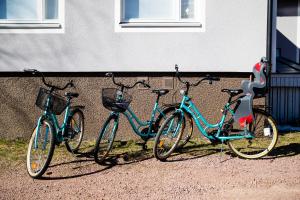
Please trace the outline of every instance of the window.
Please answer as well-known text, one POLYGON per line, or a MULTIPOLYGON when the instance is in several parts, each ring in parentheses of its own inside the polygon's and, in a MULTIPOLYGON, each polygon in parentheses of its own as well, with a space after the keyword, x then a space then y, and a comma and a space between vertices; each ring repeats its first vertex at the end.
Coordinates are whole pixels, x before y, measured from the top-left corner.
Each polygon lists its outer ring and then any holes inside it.
POLYGON ((169 30, 173 28, 177 29, 180 28, 196 28, 203 31, 204 22, 205 0, 116 0, 116 14, 116 27, 117 31, 122 29, 133 30, 131 29, 137 30, 136 28, 144 29, 163 28, 168 28, 169 30))
POLYGON ((38 32, 29 30, 41 30, 41 32, 49 32, 50 29, 55 30, 63 30, 63 20, 64 16, 63 14, 64 4, 64 0, 0 0, 0 32, 6 32, 5 30, 9 30, 8 32, 38 32))

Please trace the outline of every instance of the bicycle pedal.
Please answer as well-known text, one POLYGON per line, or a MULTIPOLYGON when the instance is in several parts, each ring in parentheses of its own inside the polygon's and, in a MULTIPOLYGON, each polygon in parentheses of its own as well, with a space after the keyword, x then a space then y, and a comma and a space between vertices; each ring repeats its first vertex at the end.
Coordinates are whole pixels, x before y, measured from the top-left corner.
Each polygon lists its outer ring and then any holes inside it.
POLYGON ((127 145, 128 141, 126 140, 120 140, 120 146, 124 146, 127 145))

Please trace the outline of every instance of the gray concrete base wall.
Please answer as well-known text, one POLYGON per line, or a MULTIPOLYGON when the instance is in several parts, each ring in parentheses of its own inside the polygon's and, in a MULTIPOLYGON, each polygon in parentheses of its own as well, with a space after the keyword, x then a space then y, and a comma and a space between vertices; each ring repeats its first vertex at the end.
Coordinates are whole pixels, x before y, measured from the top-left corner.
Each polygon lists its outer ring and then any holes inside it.
MULTIPOLYGON (((0 138, 14 139, 17 138, 29 138, 36 123, 38 117, 42 111, 35 106, 35 101, 39 88, 42 84, 40 78, 34 77, 0 77, 0 138)), ((110 79, 102 77, 51 77, 46 79, 58 85, 64 85, 69 79, 73 79, 77 88, 74 90, 80 93, 79 99, 74 100, 74 104, 79 104, 87 106, 84 112, 86 118, 85 127, 86 138, 92 139, 96 137, 104 121, 109 116, 109 111, 102 106, 101 97, 101 89, 104 87, 114 87, 110 79)), ((239 88, 242 78, 222 78, 220 82, 214 82, 213 85, 205 84, 192 88, 190 94, 204 116, 207 117, 209 122, 217 122, 221 115, 221 109, 228 99, 227 94, 221 92, 221 88, 239 88)), ((150 90, 144 89, 132 89, 133 99, 131 104, 132 108, 140 118, 145 120, 150 118, 150 114, 156 97, 150 90)), ((135 139, 137 138, 123 115, 118 133, 118 138, 127 139, 135 139)), ((171 103, 173 94, 180 101, 179 89, 183 86, 174 78, 174 88, 168 95, 161 98, 161 103, 171 103)), ((162 87, 162 77, 150 77, 149 82, 153 89, 162 87)), ((122 78, 122 81, 129 83, 137 80, 134 76, 129 78, 122 78)), ((195 135, 199 132, 195 129, 195 135)), ((189 78, 195 80, 198 78, 189 78)))

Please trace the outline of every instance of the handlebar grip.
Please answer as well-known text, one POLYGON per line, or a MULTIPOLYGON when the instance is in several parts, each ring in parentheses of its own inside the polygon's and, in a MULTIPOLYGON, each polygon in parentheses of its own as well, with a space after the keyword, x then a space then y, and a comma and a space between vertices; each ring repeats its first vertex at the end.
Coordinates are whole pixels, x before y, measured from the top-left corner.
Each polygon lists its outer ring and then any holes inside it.
POLYGON ((220 78, 218 77, 211 77, 211 80, 216 81, 220 81, 220 78))
POLYGON ((151 88, 151 86, 149 85, 150 84, 144 83, 144 87, 149 88, 151 88))
POLYGON ((113 73, 109 72, 110 73, 106 73, 105 76, 108 77, 112 77, 113 75, 113 73))
POLYGON ((218 77, 213 77, 208 74, 207 73, 206 78, 207 80, 216 81, 220 81, 220 78, 218 77))
POLYGON ((69 83, 70 87, 71 87, 75 88, 75 86, 72 79, 71 81, 70 79, 69 83))
POLYGON ((34 69, 28 69, 24 68, 23 71, 27 73, 35 74, 39 71, 38 70, 34 69))
POLYGON ((179 68, 177 64, 175 64, 176 76, 179 77, 179 68))

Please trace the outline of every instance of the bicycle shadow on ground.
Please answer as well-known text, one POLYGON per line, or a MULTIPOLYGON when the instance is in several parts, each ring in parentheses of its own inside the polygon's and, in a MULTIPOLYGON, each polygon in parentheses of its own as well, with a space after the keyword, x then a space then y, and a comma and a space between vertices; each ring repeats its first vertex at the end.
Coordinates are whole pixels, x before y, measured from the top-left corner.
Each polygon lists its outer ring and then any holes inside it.
MULTIPOLYGON (((277 159, 286 157, 290 157, 295 156, 300 154, 300 144, 298 143, 291 143, 289 144, 277 147, 276 147, 266 156, 258 159, 260 160, 277 159)), ((238 157, 233 152, 229 151, 225 153, 233 157, 238 157)))
POLYGON ((132 164, 148 160, 153 158, 154 157, 152 151, 152 150, 148 149, 146 150, 141 150, 132 152, 128 152, 117 154, 113 154, 111 155, 106 159, 104 163, 97 163, 100 165, 115 165, 113 166, 119 165, 119 166, 132 164))
POLYGON ((126 165, 135 163, 147 160, 153 158, 152 151, 148 149, 148 150, 142 150, 139 151, 129 152, 118 154, 113 154, 108 157, 103 163, 99 164, 95 162, 93 150, 86 152, 78 152, 76 155, 76 160, 68 161, 61 161, 57 163, 50 165, 44 176, 39 179, 44 180, 56 180, 71 179, 96 174, 110 169, 116 166, 126 165), (61 171, 63 172, 56 172, 61 171), (55 170, 55 176, 54 172, 55 170))
POLYGON ((198 144, 194 142, 193 141, 192 145, 187 146, 177 150, 176 151, 171 157, 170 155, 170 159, 166 160, 166 162, 174 162, 190 160, 196 159, 207 156, 219 153, 223 151, 224 152, 228 151, 227 150, 225 145, 222 147, 225 149, 221 150, 221 147, 212 145, 213 144, 198 144))
POLYGON ((77 153, 76 158, 76 160, 68 161, 64 161, 54 164, 50 165, 46 172, 44 176, 39 179, 44 180, 56 180, 71 179, 91 175, 105 171, 112 168, 114 164, 104 166, 100 168, 99 167, 94 161, 92 157, 92 153, 90 152, 85 152, 83 153, 77 153), (55 174, 53 173, 55 170, 55 174))
POLYGON ((276 147, 272 150, 266 159, 274 159, 278 158, 287 157, 295 156, 300 154, 300 144, 298 143, 290 143, 290 144, 282 146, 276 147))

